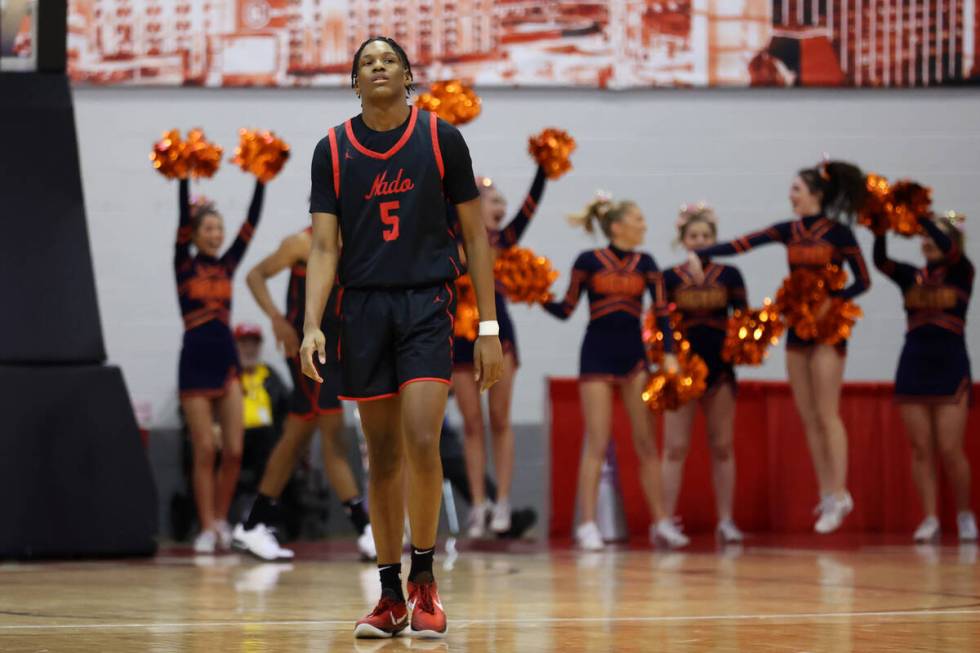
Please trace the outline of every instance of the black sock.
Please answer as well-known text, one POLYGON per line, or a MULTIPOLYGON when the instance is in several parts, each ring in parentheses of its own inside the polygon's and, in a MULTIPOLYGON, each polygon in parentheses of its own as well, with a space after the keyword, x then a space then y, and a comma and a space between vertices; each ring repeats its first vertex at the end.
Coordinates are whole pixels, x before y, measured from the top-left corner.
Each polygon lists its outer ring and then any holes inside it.
POLYGON ((259 524, 264 524, 268 526, 274 524, 277 519, 278 513, 278 508, 277 501, 273 498, 260 493, 254 501, 245 524, 246 530, 250 530, 259 524))
POLYGON ((404 596, 400 579, 401 563, 396 563, 385 565, 378 565, 379 573, 383 595, 387 593, 400 601, 404 601, 404 596))
POLYGON ((434 554, 435 548, 420 549, 412 545, 411 566, 409 577, 409 582, 430 582, 434 579, 432 571, 434 554))
POLYGON ((347 515, 359 535, 363 534, 369 523, 369 518, 364 508, 363 498, 359 496, 343 503, 347 515))

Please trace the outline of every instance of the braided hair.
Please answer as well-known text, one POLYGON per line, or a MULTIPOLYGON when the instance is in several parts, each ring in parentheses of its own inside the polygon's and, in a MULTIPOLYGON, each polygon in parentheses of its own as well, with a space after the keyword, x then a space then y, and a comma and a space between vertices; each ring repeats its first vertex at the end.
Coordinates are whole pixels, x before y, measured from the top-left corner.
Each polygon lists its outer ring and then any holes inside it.
MULTIPOLYGON (((396 54, 407 73, 410 79, 414 79, 413 74, 409 60, 402 46, 393 39, 385 36, 377 36, 366 39, 358 48, 353 58, 351 72, 351 87, 356 89, 358 76, 357 71, 359 67, 360 58, 365 48, 370 44, 377 41, 383 42, 389 45, 396 54)), ((415 89, 414 81, 406 86, 406 97, 409 97, 415 89)))

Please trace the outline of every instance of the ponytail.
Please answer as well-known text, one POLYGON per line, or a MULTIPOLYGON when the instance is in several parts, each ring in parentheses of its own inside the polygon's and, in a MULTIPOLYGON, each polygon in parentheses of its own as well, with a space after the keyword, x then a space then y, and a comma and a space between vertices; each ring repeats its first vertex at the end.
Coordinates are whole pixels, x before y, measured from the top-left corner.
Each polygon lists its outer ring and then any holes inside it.
POLYGON ((812 168, 800 170, 798 174, 812 193, 821 193, 821 212, 828 218, 848 224, 852 224, 858 211, 863 207, 868 194, 865 175, 856 165, 841 161, 825 161, 812 168))
POLYGON ((587 233, 595 235, 596 229, 594 225, 598 224, 601 231, 607 238, 611 238, 611 226, 622 218, 628 210, 638 207, 635 202, 628 200, 617 202, 613 201, 611 195, 600 190, 593 200, 580 211, 567 216, 569 223, 576 227, 584 228, 587 233))
POLYGON ((567 215, 568 222, 575 227, 582 228, 591 235, 595 233, 595 223, 601 224, 606 213, 613 205, 612 196, 604 191, 599 191, 594 198, 581 211, 567 215))

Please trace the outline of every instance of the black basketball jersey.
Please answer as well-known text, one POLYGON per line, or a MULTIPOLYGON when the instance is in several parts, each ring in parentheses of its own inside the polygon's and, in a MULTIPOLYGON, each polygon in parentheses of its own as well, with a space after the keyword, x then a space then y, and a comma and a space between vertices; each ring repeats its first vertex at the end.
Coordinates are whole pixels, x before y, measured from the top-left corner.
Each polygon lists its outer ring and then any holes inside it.
POLYGON ((443 188, 444 166, 438 140, 436 115, 413 107, 403 135, 387 152, 375 152, 362 145, 356 137, 350 120, 328 132, 333 173, 333 184, 339 207, 338 215, 343 245, 338 272, 340 284, 345 288, 398 287, 419 287, 439 284, 461 275, 457 249, 447 218, 447 203, 443 188))

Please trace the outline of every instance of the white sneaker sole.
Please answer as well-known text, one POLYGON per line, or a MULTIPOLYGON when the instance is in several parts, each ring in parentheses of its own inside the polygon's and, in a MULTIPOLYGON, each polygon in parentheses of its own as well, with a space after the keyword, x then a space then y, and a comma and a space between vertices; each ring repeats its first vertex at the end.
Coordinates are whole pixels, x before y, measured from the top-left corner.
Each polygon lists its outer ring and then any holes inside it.
POLYGON ((934 542, 939 540, 941 535, 940 531, 937 529, 936 531, 926 536, 913 535, 914 542, 919 543, 927 543, 934 542))
POLYGON ((233 540, 231 548, 236 551, 249 554, 257 559, 267 562, 291 562, 294 558, 294 554, 290 551, 287 553, 280 553, 276 556, 272 557, 268 557, 261 555, 250 548, 244 543, 238 540, 233 540))
POLYGON ((355 638, 364 639, 386 639, 393 638, 405 630, 403 629, 396 632, 390 632, 379 629, 369 624, 357 624, 354 632, 355 638))
POLYGON ((654 536, 653 541, 654 546, 662 546, 672 550, 687 547, 690 543, 689 537, 681 541, 674 541, 658 533, 654 536))
POLYGON ((720 543, 724 545, 731 544, 742 544, 744 540, 744 536, 728 537, 720 533, 716 533, 716 538, 720 543))
POLYGON ((428 630, 415 630, 410 627, 409 632, 410 636, 417 638, 430 639, 442 639, 446 637, 448 633, 448 624, 446 628, 443 632, 428 630))

